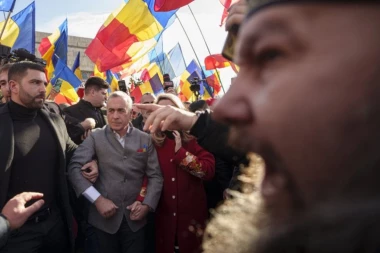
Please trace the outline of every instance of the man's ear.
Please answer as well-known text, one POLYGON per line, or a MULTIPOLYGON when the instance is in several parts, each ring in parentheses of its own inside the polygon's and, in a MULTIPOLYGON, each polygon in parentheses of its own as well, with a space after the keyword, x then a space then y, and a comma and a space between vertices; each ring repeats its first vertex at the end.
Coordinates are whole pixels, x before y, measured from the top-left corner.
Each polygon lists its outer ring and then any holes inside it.
POLYGON ((11 92, 11 93, 18 94, 19 92, 19 85, 16 81, 12 80, 11 80, 7 83, 9 84, 9 88, 11 92))

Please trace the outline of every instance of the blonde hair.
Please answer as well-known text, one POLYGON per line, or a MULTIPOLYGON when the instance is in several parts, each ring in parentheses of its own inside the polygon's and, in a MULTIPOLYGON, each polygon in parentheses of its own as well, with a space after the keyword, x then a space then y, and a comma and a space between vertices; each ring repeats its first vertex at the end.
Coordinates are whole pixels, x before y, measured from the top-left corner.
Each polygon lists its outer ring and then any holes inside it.
MULTIPOLYGON (((180 99, 176 96, 172 94, 168 93, 164 93, 159 95, 156 100, 155 103, 156 104, 163 100, 168 100, 172 102, 174 107, 184 110, 186 110, 186 109, 180 99)), ((166 138, 166 134, 160 131, 157 132, 151 135, 152 139, 155 144, 159 146, 162 146, 166 138)), ((180 130, 181 137, 183 142, 186 143, 195 138, 188 133, 188 132, 180 130)))

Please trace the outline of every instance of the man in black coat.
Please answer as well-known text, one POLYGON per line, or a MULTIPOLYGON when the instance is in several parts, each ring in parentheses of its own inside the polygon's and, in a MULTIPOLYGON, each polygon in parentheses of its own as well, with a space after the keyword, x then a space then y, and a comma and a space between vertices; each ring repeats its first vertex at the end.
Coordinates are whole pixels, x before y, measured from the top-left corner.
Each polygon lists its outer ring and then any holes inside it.
POLYGON ((14 196, 25 191, 32 191, 44 193, 44 206, 37 212, 19 229, 11 232, 6 245, 2 251, 7 252, 72 252, 74 240, 72 230, 73 217, 70 207, 66 174, 66 163, 72 155, 77 146, 70 139, 67 133, 65 125, 61 117, 41 109, 45 99, 47 82, 43 67, 37 64, 29 62, 20 62, 13 65, 9 70, 8 76, 11 93, 11 101, 0 108, 0 140, 2 144, 0 148, 0 208, 4 207, 5 203, 14 196))
POLYGON ((91 129, 97 128, 101 128, 107 124, 106 120, 101 110, 101 109, 105 104, 107 97, 107 93, 109 86, 107 82, 102 79, 98 77, 90 77, 85 84, 84 97, 76 104, 71 106, 64 109, 64 113, 71 118, 65 120, 67 128, 69 135, 74 142, 79 145, 84 139, 87 135, 91 129))
POLYGON ((8 71, 11 65, 12 64, 5 64, 0 67, 0 87, 2 98, 1 96, 0 102, 0 106, 4 105, 5 104, 9 101, 10 97, 10 93, 8 83, 8 71))

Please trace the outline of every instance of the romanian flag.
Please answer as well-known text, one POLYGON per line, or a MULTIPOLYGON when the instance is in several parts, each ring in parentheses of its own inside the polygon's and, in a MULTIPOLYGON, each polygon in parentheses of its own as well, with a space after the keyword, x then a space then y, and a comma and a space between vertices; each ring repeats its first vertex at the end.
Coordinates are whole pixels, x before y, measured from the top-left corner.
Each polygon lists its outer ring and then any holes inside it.
MULTIPOLYGON (((186 101, 190 100, 193 96, 193 92, 190 90, 191 82, 195 77, 200 79, 199 80, 205 79, 203 78, 204 76, 202 70, 199 66, 195 61, 196 60, 192 60, 183 73, 180 78, 180 89, 181 89, 180 93, 180 97, 182 101, 186 101)), ((206 82, 201 81, 200 84, 201 88, 200 93, 201 96, 202 94, 204 99, 207 99, 213 96, 213 95, 206 82)))
POLYGON ((164 92, 163 88, 162 83, 158 74, 156 74, 148 81, 145 82, 141 85, 135 87, 131 92, 131 96, 134 97, 136 103, 139 103, 141 98, 143 94, 148 93, 153 93, 156 95, 157 95, 164 92))
MULTIPOLYGON (((152 60, 152 63, 154 63, 160 67, 161 73, 166 74, 168 74, 171 79, 175 78, 176 76, 170 62, 168 57, 166 53, 162 53, 162 54, 152 60)), ((150 76, 152 76, 151 74, 150 76)), ((163 80, 162 78, 161 80, 163 80)))
POLYGON ((219 78, 217 71, 218 70, 209 70, 203 69, 203 72, 205 75, 208 86, 212 88, 213 92, 212 92, 214 96, 218 94, 221 90, 222 87, 219 78))
POLYGON ((143 70, 141 75, 140 78, 143 81, 149 81, 154 75, 158 75, 162 83, 163 79, 163 74, 160 67, 155 62, 151 64, 147 68, 143 70))
POLYGON ((163 73, 162 73, 160 68, 159 67, 156 63, 152 63, 148 68, 143 71, 140 78, 144 83, 145 86, 143 86, 140 89, 142 93, 143 94, 147 92, 149 92, 153 93, 157 95, 163 92, 163 84, 162 86, 163 80, 163 73))
POLYGON ((206 70, 210 70, 220 68, 230 67, 236 72, 234 73, 238 73, 238 66, 237 66, 232 62, 226 59, 220 54, 213 54, 215 55, 210 55, 206 57, 204 61, 205 63, 205 68, 206 70))
POLYGON ((168 11, 175 10, 191 3, 194 0, 155 0, 155 4, 154 7, 155 11, 165 12, 168 11))
POLYGON ((81 84, 81 80, 79 80, 77 76, 71 71, 63 61, 58 58, 57 61, 53 75, 53 77, 50 82, 47 88, 47 94, 50 94, 51 89, 53 89, 59 93, 55 99, 55 103, 61 103, 64 101, 70 104, 78 102, 79 98, 77 91, 81 84))
POLYGON ((99 77, 103 79, 106 79, 106 76, 104 72, 99 71, 99 70, 95 64, 94 69, 93 76, 99 77))
MULTIPOLYGON (((163 42, 161 37, 158 42, 154 49, 138 61, 127 68, 121 71, 122 78, 125 78, 134 74, 142 71, 140 79, 144 81, 148 80, 158 72, 161 82, 163 80, 162 74, 167 73, 172 79, 177 76, 169 59, 173 54, 172 52, 174 48, 167 54, 163 52, 163 42)), ((181 51, 179 51, 180 55, 182 58, 182 65, 184 66, 178 76, 183 73, 186 68, 181 51)), ((174 53, 173 59, 176 60, 178 55, 177 49, 174 53)), ((179 44, 175 47, 180 49, 179 44)), ((178 70, 178 65, 176 69, 178 70)))
POLYGON ((118 80, 114 74, 109 70, 107 70, 106 73, 106 80, 110 86, 111 93, 112 92, 119 90, 118 81, 118 80))
POLYGON ((183 73, 180 78, 180 86, 181 90, 180 94, 184 96, 185 100, 186 101, 190 100, 193 95, 192 91, 190 89, 191 84, 188 79, 192 73, 196 72, 194 71, 199 71, 200 73, 200 69, 198 65, 195 61, 196 60, 192 60, 183 73))
POLYGON ((110 86, 110 88, 109 92, 113 92, 119 90, 118 82, 118 78, 110 71, 112 70, 106 70, 108 71, 104 72, 99 71, 99 70, 95 64, 94 69, 93 77, 94 76, 99 77, 107 81, 107 82, 110 86))
POLYGON ((15 4, 15 0, 0 0, 0 11, 8 12, 12 12, 15 4))
MULTIPOLYGON (((131 61, 132 56, 133 58, 143 46, 134 44, 154 39, 154 37, 164 29, 165 25, 164 26, 153 16, 148 7, 147 3, 141 0, 130 0, 121 6, 121 8, 110 15, 98 32, 95 38, 90 44, 85 52, 90 59, 98 66, 100 71, 104 71, 131 61)), ((154 43, 150 49, 156 44, 154 43)))
POLYGON ((81 80, 83 79, 82 74, 80 68, 80 53, 79 51, 74 62, 73 67, 72 65, 72 70, 77 77, 81 80))
MULTIPOLYGON (((1 44, 11 47, 12 49, 16 49, 23 48, 34 54, 35 50, 35 3, 33 2, 21 11, 13 16, 8 21, 1 39, 1 44)), ((8 8, 8 5, 15 1, 0 1, 4 5, 0 5, 0 7, 4 8, 8 8)), ((6 21, 2 21, 4 22, 0 22, 0 29, 2 30, 6 21)))
POLYGON ((221 26, 225 23, 225 21, 228 15, 228 9, 234 4, 240 1, 241 0, 220 0, 220 3, 224 6, 224 10, 222 15, 220 27, 221 26))
POLYGON ((176 77, 180 76, 186 69, 186 65, 182 51, 181 47, 179 43, 177 43, 169 52, 167 56, 176 77))
MULTIPOLYGON (((152 59, 163 52, 163 41, 162 32, 158 33, 155 38, 147 41, 135 43, 133 45, 137 50, 134 56, 127 62, 119 66, 112 68, 112 72, 120 72, 123 79, 124 78, 140 71, 150 65, 152 59)), ((175 13, 177 11, 165 12, 158 12, 154 11, 154 0, 144 0, 147 4, 150 11, 155 18, 160 24, 166 28, 173 24, 176 18, 175 13)))
POLYGON ((159 13, 154 11, 154 0, 131 0, 123 5, 121 9, 112 13, 100 29, 98 33, 85 52, 94 63, 103 71, 110 69, 114 72, 118 72, 129 67, 143 57, 154 48, 159 38, 159 34, 165 28, 169 27, 175 20, 174 11, 170 12, 159 13))
POLYGON ((52 58, 53 53, 57 55, 60 59, 66 63, 67 61, 67 47, 68 31, 67 18, 53 34, 47 37, 42 39, 38 49, 43 59, 47 61, 51 60, 52 58))
POLYGON ((54 72, 53 55, 59 56, 57 57, 66 64, 67 62, 68 40, 68 33, 67 18, 52 35, 42 39, 38 49, 42 57, 47 63, 46 67, 47 71, 47 75, 50 80, 54 72))
MULTIPOLYGON (((148 68, 150 64, 152 59, 158 54, 163 52, 163 37, 161 32, 160 34, 155 37, 156 43, 154 47, 143 55, 137 60, 135 60, 127 64, 120 66, 122 68, 119 72, 121 75, 121 78, 125 78, 132 75, 137 73, 140 72, 146 68, 148 68)), ((116 73, 118 71, 113 69, 116 73)))

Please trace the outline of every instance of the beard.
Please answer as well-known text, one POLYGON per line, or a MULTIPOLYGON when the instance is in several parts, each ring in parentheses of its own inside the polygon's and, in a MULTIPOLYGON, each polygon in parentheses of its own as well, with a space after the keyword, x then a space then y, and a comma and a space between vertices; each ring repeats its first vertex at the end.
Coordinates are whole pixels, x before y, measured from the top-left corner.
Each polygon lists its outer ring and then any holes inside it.
POLYGON ((248 137, 251 136, 245 132, 245 131, 237 129, 236 127, 231 126, 229 131, 228 142, 230 146, 244 153, 251 152, 252 150, 252 145, 254 144, 252 138, 248 137))
MULTIPOLYGON (((204 252, 208 253, 225 252, 246 253, 251 252, 255 252, 257 246, 272 229, 276 230, 276 227, 287 222, 297 215, 304 207, 299 194, 290 175, 286 174, 286 180, 287 184, 273 198, 269 199, 263 198, 260 191, 261 185, 265 173, 265 162, 263 158, 256 154, 249 155, 250 163, 248 167, 241 169, 242 174, 239 178, 241 182, 243 193, 233 192, 232 194, 233 198, 224 202, 214 213, 214 216, 206 228, 203 245, 204 252)), ((250 136, 248 132, 249 131, 231 126, 229 134, 229 144, 235 148, 245 152, 255 150, 263 151, 267 159, 278 161, 279 167, 287 171, 277 155, 269 144, 261 143, 250 136)))
POLYGON ((19 96, 20 100, 27 108, 32 109, 40 109, 42 108, 45 101, 45 93, 41 93, 35 96, 33 96, 24 91, 21 87, 20 90, 19 96))
POLYGON ((250 155, 250 165, 242 170, 242 176, 240 177, 242 186, 242 192, 230 191, 231 198, 228 199, 213 212, 212 218, 208 224, 205 231, 203 241, 203 249, 205 253, 211 253, 228 252, 241 253, 250 252, 251 244, 259 240, 261 236, 261 231, 267 226, 268 214, 264 200, 259 191, 259 186, 263 176, 264 170, 264 164, 261 158, 256 155, 250 155))

